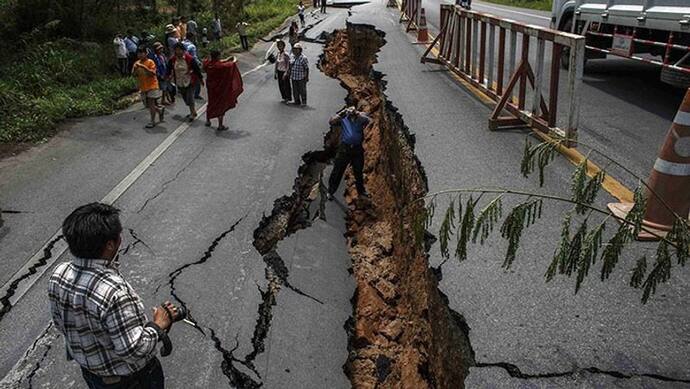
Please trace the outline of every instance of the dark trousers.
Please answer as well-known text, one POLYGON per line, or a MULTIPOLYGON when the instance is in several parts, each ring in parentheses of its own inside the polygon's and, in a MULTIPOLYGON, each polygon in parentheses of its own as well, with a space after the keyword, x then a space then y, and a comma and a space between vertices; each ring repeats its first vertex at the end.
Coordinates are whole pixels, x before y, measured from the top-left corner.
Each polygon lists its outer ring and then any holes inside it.
POLYGON ((320 5, 319 4, 320 0, 313 0, 313 7, 316 8, 320 5))
POLYGON ((364 194, 366 191, 364 185, 363 169, 364 165, 364 151, 362 145, 349 145, 341 143, 338 148, 334 162, 334 166, 329 179, 329 185, 328 192, 331 194, 335 194, 344 173, 348 165, 351 165, 355 179, 356 187, 358 194, 364 194))
POLYGON ((199 98, 201 98, 201 84, 199 81, 195 86, 194 93, 194 97, 198 99, 199 98))
POLYGON ((302 80, 292 80, 292 90, 294 98, 294 104, 302 104, 307 105, 307 91, 306 87, 307 83, 304 79, 302 80))
POLYGON ((326 6, 326 1, 321 0, 321 13, 326 13, 326 9, 327 5, 326 6))
POLYGON ((131 74, 133 67, 134 63, 137 61, 137 57, 136 53, 128 53, 128 57, 127 74, 131 74))
POLYGON ((118 63, 118 69, 121 75, 125 76, 128 75, 128 67, 129 59, 127 58, 119 58, 117 59, 118 63))
POLYGON ((284 78, 285 72, 283 71, 277 71, 278 82, 281 95, 282 99, 289 102, 292 98, 292 93, 291 86, 289 78, 287 79, 284 78))
POLYGON ((158 359, 154 357, 143 369, 129 376, 104 378, 94 374, 83 368, 82 369, 82 375, 89 389, 164 389, 164 377, 161 365, 158 359), (119 382, 109 382, 119 380, 119 382))
POLYGON ((240 38, 242 47, 245 51, 249 50, 249 45, 247 36, 241 35, 240 38))

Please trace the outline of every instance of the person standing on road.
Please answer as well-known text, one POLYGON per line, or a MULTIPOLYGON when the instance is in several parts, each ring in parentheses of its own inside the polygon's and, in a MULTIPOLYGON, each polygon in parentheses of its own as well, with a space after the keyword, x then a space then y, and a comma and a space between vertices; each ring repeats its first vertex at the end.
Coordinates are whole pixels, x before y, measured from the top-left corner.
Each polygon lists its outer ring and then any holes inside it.
POLYGON ((249 49, 249 45, 246 28, 250 25, 249 24, 243 21, 241 21, 236 24, 236 28, 241 42, 241 45, 244 51, 248 51, 249 49))
POLYGON ((173 24, 169 24, 165 26, 166 39, 166 43, 169 54, 173 55, 175 46, 180 42, 178 31, 173 24))
MULTIPOLYGON (((201 62, 198 56, 198 51, 196 45, 193 43, 195 39, 194 34, 188 31, 186 38, 182 42, 185 47, 185 50, 192 56, 200 67, 201 62)), ((201 86, 199 82, 195 87, 194 94, 194 99, 202 99, 201 94, 201 86)))
MULTIPOLYGON (((198 36, 198 26, 194 15, 191 15, 187 23, 187 33, 192 33, 195 38, 195 40, 198 36)), ((192 41, 196 44, 196 40, 192 41)))
POLYGON ((301 24, 302 27, 305 27, 305 9, 304 5, 300 2, 300 3, 298 6, 298 14, 301 24))
POLYGON ((201 41, 202 47, 207 48, 209 44, 208 33, 208 32, 207 28, 203 28, 202 31, 201 41))
POLYGON ((186 16, 183 16, 179 17, 179 23, 177 27, 179 31, 181 39, 184 39, 187 35, 187 20, 186 16))
POLYGON ((364 150, 362 145, 364 136, 364 130, 370 122, 370 118, 365 113, 357 111, 355 107, 348 107, 330 119, 330 125, 333 126, 339 125, 341 128, 340 143, 337 150, 333 168, 329 180, 329 186, 327 196, 328 200, 332 200, 344 173, 348 165, 351 165, 355 179, 356 187, 358 195, 365 198, 369 197, 364 185, 363 169, 364 165, 364 150))
POLYGON ((213 36, 213 40, 218 41, 221 39, 222 33, 222 26, 220 18, 218 14, 216 13, 211 26, 213 36))
POLYGON ((137 51, 138 60, 134 63, 132 73, 136 76, 143 104, 150 110, 150 121, 145 128, 152 128, 156 125, 155 117, 158 113, 161 123, 164 119, 164 114, 165 108, 160 106, 160 101, 162 94, 157 79, 157 69, 154 61, 148 58, 147 48, 141 46, 137 51))
POLYGON ((275 77, 278 81, 279 88, 283 102, 286 103, 290 102, 292 98, 291 94, 292 94, 288 71, 290 66, 290 57, 285 50, 286 46, 285 42, 278 39, 276 44, 278 49, 275 66, 275 77))
POLYGON ((292 21, 289 29, 288 36, 289 42, 291 46, 291 50, 293 46, 299 42, 299 28, 296 21, 292 21))
POLYGON ((292 55, 290 60, 289 77, 292 82, 292 88, 294 100, 293 103, 296 105, 307 106, 307 84, 309 80, 309 64, 307 58, 302 53, 302 48, 301 44, 297 43, 292 47, 292 55))
POLYGON ((163 44, 159 42, 155 42, 153 45, 154 52, 150 54, 150 57, 154 62, 156 66, 156 70, 159 87, 162 92, 162 101, 163 105, 169 105, 175 101, 171 97, 171 89, 170 82, 166 78, 168 72, 167 69, 167 59, 164 52, 164 48, 163 44))
POLYGON ((324 14, 328 12, 326 12, 327 4, 327 0, 320 0, 321 2, 321 10, 319 11, 324 14))
POLYGON ((219 50, 211 50, 210 57, 204 60, 203 67, 207 74, 207 78, 206 82, 208 95, 207 117, 206 126, 211 126, 211 119, 218 118, 218 131, 224 131, 229 129, 223 123, 225 113, 236 106, 238 97, 243 91, 243 87, 241 75, 237 66, 235 57, 231 57, 224 59, 219 58, 221 54, 219 50))
POLYGON ((124 41, 122 35, 118 33, 115 37, 113 41, 114 46, 116 55, 117 62, 117 66, 118 70, 122 76, 126 76, 128 73, 128 51, 124 41))
POLYGON ((83 377, 89 389, 164 389, 164 375, 159 361, 155 354, 157 342, 167 337, 166 332, 177 318, 177 308, 168 302, 153 309, 153 321, 148 320, 142 300, 118 270, 118 251, 121 244, 122 226, 119 217, 119 210, 109 205, 98 203, 92 203, 77 208, 62 223, 62 232, 73 258, 58 265, 49 279, 48 296, 52 320, 57 330, 64 336, 67 359, 76 361, 80 366, 83 377))
POLYGON ((127 69, 128 73, 131 72, 133 65, 137 58, 137 52, 139 40, 135 35, 134 37, 132 30, 128 30, 124 40, 125 45, 127 49, 128 57, 128 67, 127 69))
POLYGON ((198 82, 203 87, 203 77, 198 62, 185 50, 185 46, 181 43, 178 43, 175 48, 174 53, 168 64, 168 68, 169 76, 177 87, 178 91, 182 96, 185 103, 189 108, 190 114, 186 116, 189 121, 193 121, 197 116, 195 104, 194 92, 198 82))

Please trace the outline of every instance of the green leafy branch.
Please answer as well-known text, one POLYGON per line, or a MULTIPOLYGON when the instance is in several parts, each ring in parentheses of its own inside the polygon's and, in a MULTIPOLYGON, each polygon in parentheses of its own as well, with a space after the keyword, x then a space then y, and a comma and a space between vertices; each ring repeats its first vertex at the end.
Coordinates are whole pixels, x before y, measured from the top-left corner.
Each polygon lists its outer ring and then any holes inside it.
MULTIPOLYGON (((463 188, 446 190, 434 193, 417 200, 426 203, 424 223, 418 227, 423 232, 431 226, 437 203, 442 197, 451 197, 439 229, 439 238, 442 256, 447 259, 451 256, 450 244, 454 236, 456 246, 453 255, 460 261, 467 260, 468 243, 483 245, 500 224, 500 235, 508 244, 502 267, 509 270, 515 260, 524 231, 541 219, 544 200, 572 204, 572 208, 563 218, 559 241, 545 275, 547 283, 559 275, 575 278, 575 294, 579 291, 583 283, 597 262, 601 261, 600 280, 606 281, 618 265, 625 249, 643 231, 659 239, 652 267, 648 267, 646 255, 641 256, 634 265, 629 283, 631 287, 642 289, 642 302, 646 303, 658 286, 670 279, 674 255, 679 266, 685 266, 690 254, 690 229, 686 220, 678 217, 667 236, 662 236, 643 224, 646 202, 642 189, 643 181, 634 192, 634 203, 629 213, 623 218, 594 205, 607 174, 601 170, 590 178, 587 174, 588 159, 584 159, 576 168, 571 177, 570 197, 504 188, 463 188), (508 196, 523 198, 504 216, 504 199, 508 196), (618 226, 609 238, 604 237, 609 220, 617 220, 618 226), (478 205, 483 195, 496 195, 483 206, 478 205), (463 203, 462 195, 470 195, 463 203)), ((564 141, 548 141, 533 146, 527 140, 521 165, 521 173, 526 177, 538 171, 540 187, 544 184, 545 169, 553 159, 564 141)), ((621 165, 611 159, 615 165, 621 165)))

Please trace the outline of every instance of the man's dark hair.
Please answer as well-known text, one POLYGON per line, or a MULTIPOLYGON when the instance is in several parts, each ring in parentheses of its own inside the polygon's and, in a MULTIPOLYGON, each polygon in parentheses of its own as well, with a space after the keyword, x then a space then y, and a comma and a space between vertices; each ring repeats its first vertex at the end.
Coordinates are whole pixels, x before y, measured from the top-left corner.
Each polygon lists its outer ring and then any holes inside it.
POLYGON ((180 48, 184 51, 186 51, 186 47, 185 46, 182 42, 179 42, 174 45, 174 49, 176 49, 180 48))
POLYGON ((98 203, 91 203, 77 208, 64 220, 62 227, 62 232, 68 244, 70 251, 75 257, 89 259, 100 258, 108 241, 116 241, 122 231, 122 226, 119 217, 119 209, 106 204, 98 203))
POLYGON ((142 45, 137 48, 137 53, 141 53, 148 54, 148 51, 146 46, 142 45))
POLYGON ((195 36, 196 35, 192 32, 187 32, 186 37, 189 40, 193 40, 195 36))
POLYGON ((217 60, 220 58, 221 54, 220 50, 214 49, 210 51, 210 55, 212 60, 217 60))

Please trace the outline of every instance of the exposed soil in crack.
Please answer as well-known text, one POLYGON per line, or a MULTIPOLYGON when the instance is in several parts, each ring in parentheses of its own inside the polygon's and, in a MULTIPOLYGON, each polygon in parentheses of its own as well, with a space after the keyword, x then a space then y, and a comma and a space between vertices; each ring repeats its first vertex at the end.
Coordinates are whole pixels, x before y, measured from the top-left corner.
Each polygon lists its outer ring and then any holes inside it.
POLYGON ((352 210, 347 217, 348 238, 356 286, 353 302, 353 319, 344 326, 350 333, 349 360, 344 368, 355 388, 461 388, 469 366, 464 334, 438 287, 436 272, 429 267, 427 250, 429 245, 416 245, 412 224, 424 212, 423 205, 413 201, 427 194, 427 182, 422 166, 414 154, 414 136, 409 132, 396 108, 389 102, 383 92, 385 85, 381 74, 373 70, 377 52, 385 43, 384 34, 370 26, 349 24, 345 30, 336 31, 325 48, 320 68, 328 75, 339 80, 348 93, 347 102, 370 115, 371 123, 364 135, 366 185, 372 201, 357 200, 351 173, 347 179, 346 200, 352 210))
POLYGON ((469 336, 470 328, 461 314, 449 308, 448 297, 439 290, 438 283, 442 278, 442 263, 436 268, 429 267, 428 252, 435 238, 426 231, 423 247, 416 245, 412 226, 417 218, 424 215, 423 204, 413 202, 428 192, 424 169, 414 153, 415 140, 397 110, 386 98, 383 75, 373 70, 379 48, 385 44, 384 34, 371 26, 348 23, 347 28, 334 33, 326 45, 320 66, 326 74, 341 81, 341 85, 349 92, 347 102, 370 115, 372 123, 364 134, 366 188, 371 193, 371 201, 363 201, 357 198, 352 175, 348 172, 347 179, 346 200, 352 210, 347 217, 348 238, 357 288, 352 300, 354 317, 345 324, 345 330, 350 334, 349 359, 344 368, 355 388, 462 388, 470 367, 484 368, 491 367, 503 368, 511 377, 522 379, 540 379, 570 376, 583 373, 607 375, 619 379, 645 377, 668 382, 690 383, 688 379, 648 373, 628 373, 589 367, 560 372, 527 374, 514 364, 506 362, 487 363, 476 360, 469 336))
POLYGON ((52 251, 56 243, 64 237, 59 235, 45 246, 42 257, 35 263, 29 267, 28 271, 11 283, 6 293, 0 297, 0 303, 2 304, 2 308, 0 308, 0 322, 8 312, 9 313, 13 306, 9 299, 15 294, 17 288, 22 281, 34 274, 38 271, 38 269, 46 265, 48 260, 52 257, 52 251))

